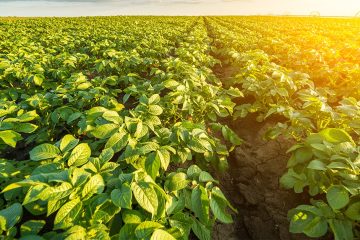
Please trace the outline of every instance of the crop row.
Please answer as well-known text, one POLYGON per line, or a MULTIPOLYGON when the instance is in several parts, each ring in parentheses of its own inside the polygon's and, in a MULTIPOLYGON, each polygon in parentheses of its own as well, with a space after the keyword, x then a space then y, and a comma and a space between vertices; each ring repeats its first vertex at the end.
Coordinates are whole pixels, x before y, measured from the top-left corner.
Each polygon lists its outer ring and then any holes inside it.
POLYGON ((282 186, 298 193, 305 191, 313 198, 310 205, 301 205, 289 212, 290 231, 313 237, 324 236, 329 230, 338 239, 353 239, 359 237, 360 108, 359 93, 350 88, 356 86, 359 75, 358 54, 357 20, 350 21, 319 19, 208 17, 88 17, 84 18, 6 18, 0 20, 0 189, 0 233, 10 239, 186 239, 195 234, 200 240, 211 239, 212 228, 216 221, 232 223, 232 213, 236 212, 218 186, 219 182, 210 175, 210 170, 226 171, 228 154, 243 141, 221 119, 238 121, 250 114, 256 114, 258 122, 273 119, 279 121, 267 131, 265 138, 272 139, 282 135, 295 139, 296 143, 289 151, 288 170, 280 180, 282 186), (212 71, 216 63, 229 70, 227 78, 212 71), (330 33, 329 29, 343 33, 340 37, 330 33))
POLYGON ((208 172, 202 170, 212 168, 226 169, 228 153, 242 141, 230 128, 216 121, 231 114, 235 105, 231 100, 242 95, 237 88, 224 89, 210 69, 216 61, 209 55, 210 47, 205 26, 200 18, 109 17, 105 18, 87 18, 9 19, 0 26, 1 37, 0 74, 0 157, 0 184, 2 191, 0 197, 0 232, 8 238, 35 239, 187 239, 191 231, 200 239, 210 239, 212 226, 216 220, 226 223, 232 222, 231 211, 235 211, 219 188, 218 183, 208 172))
POLYGON ((239 88, 250 101, 235 107, 234 117, 244 117, 249 113, 256 113, 258 121, 262 121, 274 115, 284 118, 267 132, 265 137, 272 139, 282 135, 294 137, 298 142, 287 152, 292 154, 287 164, 288 170, 281 178, 280 182, 284 188, 294 189, 297 194, 305 191, 312 197, 310 205, 301 205, 289 212, 290 226, 290 232, 297 233, 303 233, 310 237, 320 237, 331 231, 336 239, 353 239, 359 236, 358 222, 360 218, 359 183, 359 157, 360 149, 359 142, 360 102, 352 97, 344 97, 338 103, 330 102, 331 92, 327 89, 316 86, 309 75, 284 67, 272 61, 279 57, 270 55, 261 50, 255 48, 246 51, 247 41, 259 42, 254 40, 258 32, 247 29, 239 32, 237 28, 217 19, 207 18, 207 25, 215 44, 214 53, 219 59, 226 59, 227 66, 234 74, 228 78, 228 84, 239 88), (243 32, 248 31, 249 35, 243 32))
POLYGON ((260 49, 267 53, 271 57, 271 61, 294 71, 298 71, 308 73, 313 81, 317 86, 328 87, 336 91, 338 96, 350 96, 359 97, 359 87, 357 79, 360 77, 360 66, 357 60, 360 58, 359 43, 359 19, 323 19, 291 18, 273 18, 255 17, 251 18, 231 17, 213 18, 213 20, 225 27, 231 29, 235 39, 230 46, 239 51, 260 49), (347 90, 352 88, 352 92, 347 90))

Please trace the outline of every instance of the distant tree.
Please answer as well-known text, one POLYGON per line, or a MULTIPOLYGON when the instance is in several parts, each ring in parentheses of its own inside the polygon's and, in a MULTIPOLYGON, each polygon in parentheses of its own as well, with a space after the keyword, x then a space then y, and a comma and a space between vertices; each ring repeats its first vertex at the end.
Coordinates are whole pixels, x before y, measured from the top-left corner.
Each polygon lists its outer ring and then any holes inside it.
POLYGON ((356 13, 355 16, 356 17, 360 17, 360 11, 356 13))
POLYGON ((316 11, 311 11, 313 12, 310 12, 309 16, 314 17, 319 17, 320 16, 320 12, 316 11))

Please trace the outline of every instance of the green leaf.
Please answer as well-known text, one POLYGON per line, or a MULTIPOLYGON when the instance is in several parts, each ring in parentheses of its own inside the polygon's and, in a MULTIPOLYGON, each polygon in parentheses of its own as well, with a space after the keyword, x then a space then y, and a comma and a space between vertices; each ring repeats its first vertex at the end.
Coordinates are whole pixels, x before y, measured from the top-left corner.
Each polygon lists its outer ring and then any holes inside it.
POLYGON ((42 144, 34 148, 30 151, 30 159, 34 161, 38 161, 47 159, 51 159, 56 157, 60 154, 60 150, 55 146, 51 144, 45 143, 46 144, 42 144))
POLYGON ((164 82, 164 86, 167 88, 170 88, 171 89, 176 87, 180 85, 177 81, 173 80, 168 80, 164 82))
POLYGON ((325 171, 326 169, 326 164, 323 162, 319 160, 313 160, 308 164, 307 168, 315 170, 321 170, 325 171))
POLYGON ((49 200, 47 204, 47 216, 51 216, 50 215, 55 212, 67 202, 67 199, 65 198, 61 198, 63 199, 55 200, 49 200))
POLYGON ((209 199, 205 188, 200 185, 198 185, 198 186, 194 188, 191 194, 191 209, 195 214, 195 216, 199 218, 202 223, 208 223, 210 219, 209 212, 210 207, 209 204, 209 199))
POLYGON ((319 134, 324 138, 325 141, 332 143, 338 144, 344 142, 350 142, 354 144, 355 144, 353 140, 349 134, 345 131, 341 129, 331 128, 330 128, 322 130, 319 134))
POLYGON ((102 164, 112 159, 114 155, 114 152, 112 148, 106 148, 105 150, 104 148, 99 156, 99 158, 102 164))
POLYGON ((228 224, 233 222, 231 215, 226 212, 227 203, 223 200, 222 199, 215 196, 212 196, 210 199, 210 206, 213 213, 215 217, 221 221, 221 222, 226 223, 228 224))
POLYGON ((23 237, 19 238, 19 240, 44 240, 46 239, 42 237, 34 234, 28 234, 30 235, 21 236, 23 237))
POLYGON ((208 172, 204 171, 202 171, 199 176, 199 181, 202 182, 217 182, 217 181, 213 179, 213 178, 208 172))
POLYGON ((151 235, 155 229, 161 228, 164 226, 159 223, 151 221, 145 221, 138 225, 135 230, 135 236, 139 239, 143 239, 151 235))
POLYGON ((131 184, 131 188, 134 196, 137 201, 142 208, 147 211, 153 215, 157 212, 158 205, 158 201, 156 193, 154 189, 148 183, 144 182, 140 182, 138 183, 134 182, 131 184))
POLYGON ((37 201, 40 197, 42 192, 46 187, 43 185, 34 185, 36 186, 31 186, 27 192, 23 202, 22 204, 25 205, 32 202, 37 201))
POLYGON ((35 131, 35 130, 39 127, 34 124, 28 123, 17 123, 15 126, 14 130, 17 132, 26 133, 31 133, 35 131))
POLYGON ((333 219, 329 219, 329 224, 332 231, 336 240, 350 240, 354 239, 353 232, 353 225, 351 221, 347 220, 333 219))
POLYGON ((153 233, 150 239, 151 240, 176 240, 176 238, 174 238, 171 234, 164 230, 160 229, 156 229, 153 233))
POLYGON ((187 176, 185 173, 179 172, 180 173, 176 173, 169 176, 165 182, 165 189, 170 192, 172 192, 180 190, 185 188, 188 186, 189 180, 187 180, 187 176))
POLYGON ((111 193, 111 199, 113 203, 117 206, 121 208, 124 208, 131 209, 132 199, 132 192, 130 187, 128 183, 123 183, 120 189, 114 189, 111 193))
POLYGON ((144 155, 145 155, 151 152, 156 151, 159 147, 159 145, 155 142, 148 142, 146 143, 142 146, 139 148, 139 154, 144 155))
POLYGON ((296 186, 299 188, 296 190, 302 192, 302 188, 307 184, 306 177, 306 176, 304 173, 298 174, 291 168, 280 178, 280 182, 281 186, 288 189, 293 188, 296 186), (303 185, 300 185, 301 184, 303 185))
POLYGON ((72 149, 78 144, 79 140, 75 138, 72 135, 68 134, 61 139, 60 144, 60 149, 62 152, 66 152, 71 150, 72 149))
POLYGON ((170 155, 169 151, 168 151, 165 149, 160 149, 156 151, 157 156, 155 157, 158 157, 160 161, 161 165, 161 168, 166 171, 170 163, 170 155))
POLYGON ((97 127, 93 130, 92 129, 91 134, 95 137, 100 139, 104 139, 108 138, 112 135, 119 129, 119 125, 111 123, 107 124, 104 124, 97 127))
POLYGON ((66 121, 66 123, 70 125, 71 123, 77 119, 78 119, 82 116, 84 115, 80 112, 75 112, 69 116, 66 121))
POLYGON ((10 206, 0 211, 0 230, 1 230, 5 231, 10 229, 11 228, 21 219, 23 211, 22 209, 22 205, 18 203, 15 203, 10 206))
POLYGON ((84 186, 83 190, 82 191, 82 197, 86 199, 87 198, 91 197, 94 194, 99 194, 103 192, 105 187, 105 183, 102 176, 99 174, 95 174, 97 175, 92 176, 89 180, 84 186))
POLYGON ((158 175, 160 168, 160 160, 156 153, 152 152, 147 157, 145 161, 145 169, 148 174, 155 180, 157 175, 158 175))
POLYGON ((202 139, 198 139, 194 138, 188 142, 188 145, 190 149, 197 153, 203 153, 207 151, 208 149, 205 147, 209 145, 211 149, 211 147, 207 141, 202 139))
POLYGON ((343 186, 339 185, 334 185, 329 188, 326 194, 326 198, 330 206, 335 210, 340 209, 346 206, 349 202, 349 194, 345 188, 343 186))
POLYGON ((157 116, 162 114, 163 110, 159 105, 149 105, 148 108, 149 113, 153 115, 157 116))
POLYGON ((312 214, 310 214, 305 211, 298 210, 296 209, 292 209, 294 210, 290 210, 288 214, 290 217, 291 218, 289 230, 292 233, 302 233, 307 225, 314 218, 312 214))
POLYGON ((33 120, 39 116, 36 112, 36 110, 32 110, 34 111, 29 111, 17 117, 17 119, 21 122, 28 122, 33 120))
POLYGON ((36 84, 34 85, 41 86, 44 80, 44 76, 39 74, 36 74, 30 77, 30 79, 36 84))
POLYGON ((20 228, 21 236, 36 234, 38 234, 44 226, 46 222, 43 220, 30 220, 22 224, 20 228))
MULTIPOLYGON (((77 226, 79 225, 71 227, 69 230, 66 231, 66 240, 86 240, 87 234, 87 233, 86 229, 81 226, 77 226)), ((56 237, 56 233, 57 234, 56 232, 54 237, 56 237)))
POLYGON ((118 237, 119 240, 129 240, 136 239, 135 234, 135 228, 136 228, 138 224, 133 224, 135 223, 128 224, 128 223, 124 225, 123 225, 121 229, 120 230, 118 237))
POLYGON ((72 168, 71 179, 70 179, 73 186, 76 187, 83 186, 87 181, 89 177, 90 179, 91 174, 84 169, 82 168, 72 168))
POLYGON ((16 147, 17 140, 18 141, 22 139, 22 138, 20 134, 14 131, 10 130, 6 130, 4 131, 0 131, 0 139, 6 144, 14 148, 16 147))
POLYGON ((158 219, 162 219, 165 218, 166 210, 166 201, 168 200, 168 196, 162 188, 158 185, 154 183, 152 184, 157 195, 158 201, 158 206, 156 214, 155 213, 154 218, 158 219))
POLYGON ((40 196, 42 200, 52 200, 50 201, 58 200, 64 198, 68 196, 72 193, 73 189, 73 185, 67 182, 63 182, 58 186, 53 187, 49 187, 45 190, 42 192, 41 196, 40 196))
MULTIPOLYGON (((328 227, 327 223, 325 219, 308 212, 296 209, 289 211, 289 215, 291 215, 290 229, 289 229, 291 233, 303 233, 310 237, 320 237, 326 234, 328 227)), ((314 206, 309 206, 312 207, 314 206)))
POLYGON ((67 203, 60 208, 55 217, 54 224, 54 230, 59 229, 63 229, 76 225, 75 223, 78 216, 81 211, 82 207, 82 203, 80 200, 80 198, 76 198, 67 203))
POLYGON ((86 163, 91 155, 91 150, 88 144, 86 143, 81 143, 73 149, 70 156, 68 160, 68 165, 71 166, 80 166, 86 163))
POLYGON ((115 133, 109 138, 105 145, 105 148, 111 148, 115 151, 113 152, 118 152, 122 150, 127 144, 128 143, 129 135, 125 133, 115 133))
POLYGON ((227 94, 233 97, 244 97, 244 95, 238 88, 230 87, 226 92, 227 94))
POLYGON ((191 179, 195 179, 198 178, 200 174, 203 171, 196 165, 192 165, 188 168, 187 172, 187 176, 191 179))
POLYGON ((118 163, 112 162, 107 162, 101 167, 100 172, 104 173, 105 172, 110 172, 115 170, 119 165, 118 163))
POLYGON ((232 210, 237 213, 238 211, 232 206, 223 193, 220 189, 219 187, 213 187, 211 190, 211 196, 216 198, 224 202, 227 206, 228 207, 232 210))
POLYGON ((116 111, 115 111, 107 110, 109 111, 103 112, 105 113, 101 116, 108 121, 109 121, 118 125, 122 123, 123 120, 122 119, 116 111))
POLYGON ((92 86, 92 84, 88 82, 85 82, 80 84, 76 87, 78 90, 85 90, 92 86))
POLYGON ((327 233, 328 229, 328 225, 325 219, 317 216, 313 219, 307 224, 303 232, 308 236, 313 238, 317 238, 323 236, 327 233))
POLYGON ((194 221, 192 227, 191 227, 194 233, 198 238, 198 239, 203 240, 211 240, 211 232, 209 228, 208 228, 200 222, 198 220, 194 219, 194 221))
POLYGON ((296 150, 295 153, 296 164, 300 164, 306 162, 308 162, 313 156, 312 150, 310 148, 304 147, 296 150))
POLYGON ((160 100, 160 95, 158 94, 154 94, 148 99, 148 103, 151 104, 157 104, 160 100))
POLYGON ((138 121, 136 125, 136 129, 134 135, 135 138, 137 138, 141 137, 143 130, 143 123, 140 119, 140 121, 138 121))
POLYGON ((360 221, 360 202, 356 202, 350 205, 349 206, 345 212, 345 215, 351 219, 355 221, 360 221))
POLYGON ((182 234, 183 235, 187 236, 190 234, 191 226, 192 226, 194 222, 193 218, 182 212, 177 212, 175 215, 171 214, 171 217, 169 218, 169 222, 171 226, 176 228, 179 229, 182 234))
POLYGON ((34 201, 36 202, 31 202, 23 206, 25 207, 28 212, 33 215, 36 216, 42 215, 46 213, 46 204, 40 201, 34 201))
POLYGON ((134 210, 123 209, 122 211, 121 209, 122 219, 125 224, 132 224, 130 223, 138 224, 144 221, 145 217, 140 211, 134 210))

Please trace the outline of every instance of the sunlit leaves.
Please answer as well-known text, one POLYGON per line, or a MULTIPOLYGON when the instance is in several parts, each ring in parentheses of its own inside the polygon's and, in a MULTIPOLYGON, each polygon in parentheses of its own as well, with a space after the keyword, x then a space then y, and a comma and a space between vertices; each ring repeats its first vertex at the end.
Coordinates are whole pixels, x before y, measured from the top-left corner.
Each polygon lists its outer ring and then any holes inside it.
POLYGON ((130 186, 126 183, 125 183, 118 189, 114 189, 111 193, 111 199, 113 203, 117 206, 121 208, 126 208, 131 209, 132 199, 132 192, 130 186))
POLYGON ((137 183, 133 182, 131 185, 131 187, 134 197, 141 207, 153 215, 156 213, 158 206, 158 199, 155 190, 149 184, 145 182, 141 182, 137 183))
POLYGON ((14 131, 10 130, 6 130, 4 131, 0 131, 0 139, 6 144, 14 148, 16 147, 17 140, 18 141, 22 139, 22 138, 20 134, 14 131))
POLYGON ((54 222, 55 226, 53 227, 56 229, 64 229, 70 227, 74 225, 81 211, 82 207, 82 203, 79 198, 74 199, 68 202, 60 208, 56 215, 54 222))
POLYGON ((46 159, 54 158, 58 156, 60 154, 60 150, 55 146, 54 145, 45 143, 34 148, 30 151, 30 159, 34 161, 38 161, 46 159))
MULTIPOLYGON (((51 28, 39 34, 37 44, 29 44, 23 38, 20 46, 5 48, 10 41, 3 42, 6 57, 0 61, 0 77, 4 91, 0 91, 0 142, 1 156, 6 158, 4 167, 0 167, 0 175, 5 179, 0 213, 4 213, 8 207, 18 207, 4 220, 0 214, 1 229, 8 238, 35 239, 59 237, 69 239, 187 239, 191 231, 202 239, 210 238, 211 227, 216 219, 225 222, 232 217, 228 215, 229 202, 216 195, 215 187, 217 183, 209 173, 192 164, 188 172, 175 165, 195 160, 204 166, 216 163, 221 158, 224 162, 229 152, 227 145, 220 145, 223 139, 232 145, 239 143, 239 138, 227 128, 224 136, 215 134, 208 127, 210 123, 206 113, 225 117, 232 113, 235 103, 231 100, 242 95, 240 90, 236 88, 224 89, 210 70, 214 62, 209 53, 208 37, 205 26, 201 21, 194 24, 195 18, 177 18, 182 24, 173 24, 173 20, 150 20, 146 22, 152 31, 145 31, 135 22, 129 25, 111 24, 109 31, 90 29, 88 23, 81 27, 82 19, 63 22, 60 18, 51 24, 61 36, 49 35, 51 28), (190 28, 189 38, 181 39, 173 38, 190 28), (21 219, 22 206, 26 209, 25 219, 21 219)), ((41 25, 32 28, 35 32, 42 29, 41 25)), ((95 19, 100 22, 108 24, 106 19, 95 19)))
POLYGON ((5 231, 11 228, 21 219, 23 211, 21 204, 17 203, 15 203, 10 206, 4 209, 0 210, 0 229, 1 231, 5 231))
POLYGON ((103 179, 101 175, 97 174, 97 175, 92 176, 89 180, 84 186, 82 191, 82 195, 83 199, 86 199, 90 197, 94 194, 99 194, 103 192, 105 187, 105 184, 103 179))
POLYGON ((80 143, 82 144, 77 145, 72 151, 70 156, 68 160, 68 165, 70 166, 74 165, 75 166, 79 166, 87 162, 89 157, 91 156, 91 150, 88 144, 84 143, 80 143))

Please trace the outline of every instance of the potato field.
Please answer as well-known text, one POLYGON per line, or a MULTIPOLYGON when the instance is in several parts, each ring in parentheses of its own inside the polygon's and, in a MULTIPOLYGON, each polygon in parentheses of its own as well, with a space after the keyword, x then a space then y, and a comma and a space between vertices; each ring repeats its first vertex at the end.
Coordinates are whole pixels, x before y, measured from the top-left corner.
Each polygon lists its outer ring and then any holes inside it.
POLYGON ((0 17, 0 239, 41 240, 108 240, 233 240, 320 239, 353 240, 360 239, 360 18, 282 17, 219 17, 178 17, 120 16, 115 17, 41 18, 0 17))

